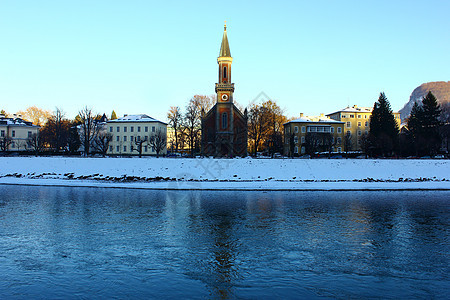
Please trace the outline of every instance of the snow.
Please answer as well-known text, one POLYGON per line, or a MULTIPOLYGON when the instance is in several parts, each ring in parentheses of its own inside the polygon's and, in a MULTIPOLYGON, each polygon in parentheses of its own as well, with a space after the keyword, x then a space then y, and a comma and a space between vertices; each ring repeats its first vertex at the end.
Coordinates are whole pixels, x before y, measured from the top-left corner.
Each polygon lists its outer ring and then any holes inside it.
POLYGON ((135 122, 157 122, 164 123, 151 117, 147 115, 143 114, 139 114, 137 115, 127 115, 123 117, 116 119, 107 121, 110 123, 113 122, 122 122, 126 121, 135 122))
POLYGON ((18 184, 75 186, 144 188, 148 189, 253 190, 372 190, 411 189, 433 189, 450 190, 450 162, 446 160, 393 160, 337 159, 227 159, 199 158, 195 159, 183 158, 104 158, 38 157, 0 157, 0 184, 18 184))

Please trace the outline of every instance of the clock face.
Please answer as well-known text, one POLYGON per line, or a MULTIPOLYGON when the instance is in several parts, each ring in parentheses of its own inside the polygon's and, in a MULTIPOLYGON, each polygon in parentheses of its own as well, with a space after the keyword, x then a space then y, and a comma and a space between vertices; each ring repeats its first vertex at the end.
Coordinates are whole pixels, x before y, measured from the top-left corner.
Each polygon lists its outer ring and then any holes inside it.
POLYGON ((222 98, 223 102, 224 101, 228 100, 228 95, 224 94, 223 94, 221 98, 222 98))

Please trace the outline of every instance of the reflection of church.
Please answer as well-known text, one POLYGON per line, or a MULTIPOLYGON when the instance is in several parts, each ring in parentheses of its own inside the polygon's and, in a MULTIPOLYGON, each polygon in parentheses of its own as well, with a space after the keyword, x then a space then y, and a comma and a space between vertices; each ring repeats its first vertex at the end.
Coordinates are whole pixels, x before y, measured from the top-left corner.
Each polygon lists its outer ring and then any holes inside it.
POLYGON ((232 60, 227 35, 226 26, 225 24, 222 42, 218 59, 219 69, 218 75, 219 79, 215 86, 215 91, 217 95, 217 99, 216 103, 210 111, 206 113, 202 112, 202 151, 204 155, 224 157, 243 156, 247 156, 247 109, 243 114, 233 103, 234 83, 231 83, 231 68, 232 60))

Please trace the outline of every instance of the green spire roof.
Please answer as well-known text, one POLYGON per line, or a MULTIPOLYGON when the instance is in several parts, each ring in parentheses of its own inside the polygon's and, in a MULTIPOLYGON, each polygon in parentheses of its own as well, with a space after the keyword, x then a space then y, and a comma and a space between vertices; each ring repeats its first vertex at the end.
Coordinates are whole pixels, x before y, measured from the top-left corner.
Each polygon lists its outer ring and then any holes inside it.
POLYGON ((226 28, 226 24, 225 23, 224 30, 221 46, 220 50, 219 57, 231 57, 231 54, 228 41, 226 28))

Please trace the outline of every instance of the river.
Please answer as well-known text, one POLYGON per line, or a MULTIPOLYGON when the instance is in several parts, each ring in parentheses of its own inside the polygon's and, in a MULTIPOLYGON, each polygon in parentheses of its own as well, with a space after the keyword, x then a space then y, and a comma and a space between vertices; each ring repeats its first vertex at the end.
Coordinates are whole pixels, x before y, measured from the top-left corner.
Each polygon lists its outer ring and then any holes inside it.
POLYGON ((141 298, 242 299, 304 298, 315 299, 384 298, 388 299, 447 298, 450 293, 450 248, 449 243, 450 191, 348 192, 179 192, 119 189, 18 186, 0 185, 0 293, 3 299, 141 298))

